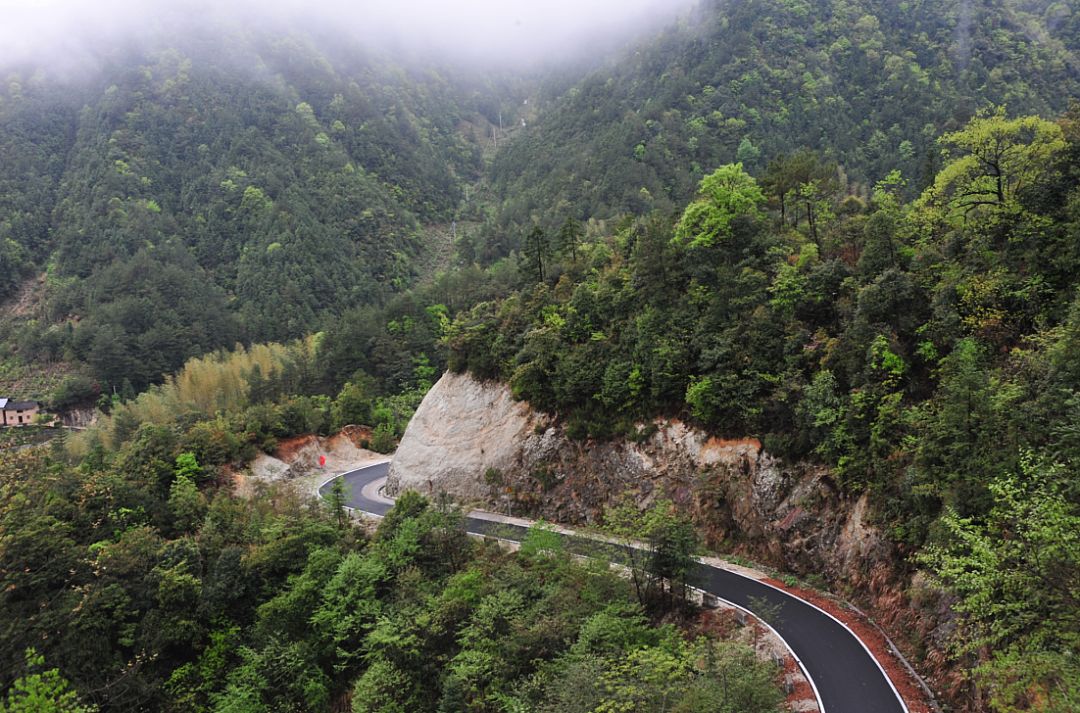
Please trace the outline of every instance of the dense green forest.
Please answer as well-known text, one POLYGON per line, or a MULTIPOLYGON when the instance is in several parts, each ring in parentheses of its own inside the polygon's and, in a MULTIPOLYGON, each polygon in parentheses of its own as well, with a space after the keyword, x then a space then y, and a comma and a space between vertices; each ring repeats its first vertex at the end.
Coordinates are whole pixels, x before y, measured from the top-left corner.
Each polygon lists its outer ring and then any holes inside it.
POLYGON ((706 634, 685 619, 683 629, 659 621, 656 606, 635 597, 629 583, 603 564, 578 563, 539 529, 516 554, 466 538, 458 513, 415 496, 404 497, 370 537, 339 510, 299 499, 291 489, 272 488, 249 499, 236 499, 219 469, 202 465, 170 428, 146 423, 119 450, 96 450, 74 466, 47 453, 0 456, 2 517, 0 639, 3 645, 0 710, 12 713, 116 711, 304 711, 336 709, 358 711, 582 711, 651 710, 774 713, 782 697, 774 664, 758 660, 747 640, 706 634))
MULTIPOLYGON (((63 362, 91 380, 71 382, 59 401, 155 383, 190 357, 232 344, 296 338, 323 329, 350 308, 381 304, 429 274, 453 234, 458 265, 489 265, 521 249, 534 222, 552 234, 568 217, 584 222, 681 209, 710 170, 737 161, 760 179, 771 161, 807 148, 838 164, 838 190, 869 200, 873 185, 894 169, 905 175, 904 198, 916 196, 941 168, 937 137, 960 127, 979 109, 1003 103, 1013 112, 1056 116, 1078 89, 1074 14, 1060 3, 743 0, 703 4, 680 22, 617 53, 586 75, 582 64, 517 76, 400 59, 321 31, 211 28, 194 37, 164 35, 144 45, 111 49, 83 76, 66 77, 32 66, 5 68, 0 90, 0 290, 11 295, 32 275, 46 275, 32 315, 0 319, 3 360, 16 364, 63 362), (489 140, 506 124, 498 152, 489 140), (464 220, 460 233, 446 224, 464 220)), ((55 383, 26 395, 47 398, 55 383)))
POLYGON ((8 325, 5 341, 25 361, 67 360, 85 364, 105 389, 129 381, 137 391, 181 366, 188 357, 234 343, 299 337, 316 330, 351 306, 379 303, 412 282, 428 247, 421 241, 421 225, 450 220, 462 199, 462 186, 480 174, 480 148, 464 127, 484 124, 483 103, 467 83, 451 84, 435 71, 412 72, 356 50, 331 58, 304 35, 271 39, 254 36, 214 59, 204 46, 116 56, 91 80, 74 87, 39 73, 15 72, 0 89, 0 269, 3 291, 10 295, 23 276, 45 270, 48 292, 38 319, 8 325))
MULTIPOLYGON (((937 140, 942 131, 959 129, 978 109, 1001 103, 1021 112, 1053 115, 1064 110, 1067 98, 1080 92, 1076 57, 1076 11, 1062 3, 958 0, 894 2, 890 0, 735 0, 703 3, 685 21, 568 86, 565 78, 548 82, 540 94, 541 113, 525 132, 496 157, 491 179, 500 200, 498 225, 523 233, 534 220, 553 230, 568 216, 581 220, 677 209, 691 198, 700 180, 717 166, 738 161, 753 175, 761 175, 770 160, 808 147, 841 164, 844 188, 867 199, 875 182, 898 169, 908 178, 907 197, 917 195, 941 168, 937 140)), ((477 248, 480 254, 506 249, 497 242, 477 248)))
POLYGON ((1067 3, 1039 1, 739 0, 703 3, 682 20, 603 60, 517 77, 414 62, 313 34, 243 32, 114 49, 78 79, 27 66, 0 70, 0 379, 61 364, 65 380, 19 396, 99 408, 97 426, 45 448, 0 454, 0 686, 10 690, 0 710, 30 710, 42 696, 65 710, 325 710, 349 700, 355 711, 648 711, 661 696, 676 710, 774 711, 776 682, 739 644, 698 635, 685 619, 634 599, 625 581, 538 545, 514 556, 466 540, 446 503, 406 502, 372 535, 357 530, 341 514, 274 487, 247 500, 231 497, 231 473, 284 438, 365 423, 373 450, 391 451, 422 396, 446 367, 509 383, 516 397, 555 415, 577 439, 643 438, 655 416, 678 417, 719 435, 760 437, 771 454, 826 466, 845 499, 867 493, 901 570, 931 572, 958 615, 949 649, 995 711, 1074 711, 1080 704, 1080 429, 1080 106, 1080 12, 1067 3))

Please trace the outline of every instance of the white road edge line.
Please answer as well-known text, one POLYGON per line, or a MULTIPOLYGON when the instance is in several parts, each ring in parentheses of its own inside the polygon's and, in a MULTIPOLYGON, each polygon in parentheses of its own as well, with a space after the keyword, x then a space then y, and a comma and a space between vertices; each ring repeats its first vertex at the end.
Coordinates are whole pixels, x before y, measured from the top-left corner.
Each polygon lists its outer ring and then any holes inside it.
POLYGON ((838 618, 815 604, 762 580, 754 580, 813 608, 830 618, 846 630, 864 649, 877 666, 896 697, 905 713, 910 713, 908 706, 898 691, 887 672, 867 645, 854 631, 838 618))
MULTIPOLYGON (((717 599, 717 600, 746 613, 767 628, 784 646, 802 671, 805 679, 807 680, 812 689, 819 708, 819 713, 825 713, 825 709, 820 694, 814 681, 799 657, 784 638, 765 620, 751 611, 711 592, 709 594, 717 599)), ((702 592, 706 591, 698 588, 690 588, 702 592)), ((714 565, 706 565, 712 567, 714 565)))
MULTIPOLYGON (((702 565, 727 572, 761 584, 783 594, 792 599, 809 606, 833 620, 851 635, 864 649, 881 673, 896 697, 905 713, 911 712, 889 675, 865 642, 845 623, 827 611, 813 603, 765 581, 749 577, 739 572, 705 562, 700 558, 694 558, 702 565)), ((747 612, 763 623, 782 641, 800 667, 814 691, 819 705, 820 713, 826 713, 816 685, 801 661, 788 644, 770 624, 751 612, 714 594, 720 600, 732 606, 747 612)), ((358 471, 384 464, 390 461, 380 461, 329 477, 316 487, 315 494, 319 496, 322 487, 333 480, 358 471)), ((518 524, 525 527, 535 526, 536 522, 519 518, 512 518, 520 523, 505 523, 518 524)), ((366 515, 382 520, 383 516, 365 511, 359 511, 366 515)), ((558 529, 565 534, 582 535, 566 528, 558 529)), ((504 522, 511 518, 499 519, 491 519, 480 517, 491 522, 504 522)), ((517 544, 521 543, 503 538, 495 537, 492 539, 517 544)), ((483 511, 471 511, 469 517, 474 513, 482 515, 487 513, 483 511)), ((353 507, 345 506, 346 510, 355 511, 353 507)))
MULTIPOLYGON (((826 713, 818 688, 801 660, 783 636, 770 624, 757 614, 714 593, 695 587, 687 586, 688 589, 701 593, 707 593, 718 601, 738 610, 742 611, 765 627, 781 642, 792 658, 796 662, 813 691, 820 713, 826 713)), ((487 540, 491 540, 519 546, 523 543, 517 541, 492 535, 487 535, 479 533, 466 533, 470 536, 487 540)), ((613 567, 625 569, 625 566, 614 563, 608 563, 613 567)), ((588 555, 570 555, 576 558, 586 558, 588 555)), ((707 566, 715 568, 712 564, 707 566)))

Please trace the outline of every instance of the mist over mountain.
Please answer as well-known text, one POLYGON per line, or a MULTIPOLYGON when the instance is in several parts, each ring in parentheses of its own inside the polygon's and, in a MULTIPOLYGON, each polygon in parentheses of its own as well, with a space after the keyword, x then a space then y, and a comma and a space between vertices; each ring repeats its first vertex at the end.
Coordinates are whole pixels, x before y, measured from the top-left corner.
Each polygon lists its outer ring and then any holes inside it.
POLYGON ((233 43, 224 57, 166 47, 134 51, 102 67, 100 76, 75 88, 30 75, 10 79, 3 91, 3 118, 5 234, 33 264, 51 261, 58 279, 73 280, 50 290, 49 321, 78 318, 69 347, 47 347, 54 359, 66 349, 140 385, 180 365, 186 356, 241 340, 284 339, 317 329, 324 311, 376 302, 411 281, 414 260, 426 249, 418 239, 421 222, 449 221, 461 199, 462 185, 479 178, 480 156, 475 133, 484 136, 486 121, 468 84, 452 85, 435 72, 413 72, 343 47, 332 61, 312 38, 257 36, 233 43), (173 269, 185 274, 191 298, 160 293, 154 273, 173 269), (126 264, 137 272, 118 280, 126 264), (163 338, 176 347, 163 350, 163 338))
POLYGON ((557 198, 561 212, 582 219, 677 207, 690 198, 702 177, 716 166, 738 160, 759 177, 769 162, 805 148, 839 162, 849 189, 868 198, 871 186, 894 169, 903 172, 912 196, 927 186, 940 166, 939 134, 959 127, 980 109, 1005 104, 1013 114, 1056 115, 1080 92, 1080 64, 1077 60, 1080 14, 1061 3, 981 2, 786 2, 767 0, 704 3, 687 22, 671 26, 570 86, 554 85, 541 95, 538 119, 496 158, 491 178, 504 202, 500 221, 518 228, 542 217, 557 198))
POLYGON ((674 18, 693 4, 692 0, 639 0, 574 2, 563 0, 541 3, 482 0, 446 3, 433 0, 404 0, 400 2, 300 2, 296 0, 213 2, 202 0, 170 0, 89 2, 82 0, 42 0, 30 3, 6 1, 0 4, 6 20, 0 31, 0 65, 25 64, 75 74, 121 47, 150 47, 162 43, 199 46, 209 34, 218 51, 228 57, 230 40, 249 34, 313 33, 329 44, 355 44, 388 51, 401 61, 411 58, 496 71, 556 64, 602 51, 674 18))

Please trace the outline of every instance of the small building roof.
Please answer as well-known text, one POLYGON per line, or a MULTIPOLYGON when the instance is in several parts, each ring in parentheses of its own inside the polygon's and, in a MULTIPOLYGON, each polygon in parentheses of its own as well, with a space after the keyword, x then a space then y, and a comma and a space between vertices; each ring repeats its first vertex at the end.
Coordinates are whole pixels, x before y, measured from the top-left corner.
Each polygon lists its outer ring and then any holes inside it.
POLYGON ((39 407, 38 403, 34 401, 14 401, 5 397, 4 399, 0 399, 0 409, 8 411, 14 411, 29 410, 39 407))

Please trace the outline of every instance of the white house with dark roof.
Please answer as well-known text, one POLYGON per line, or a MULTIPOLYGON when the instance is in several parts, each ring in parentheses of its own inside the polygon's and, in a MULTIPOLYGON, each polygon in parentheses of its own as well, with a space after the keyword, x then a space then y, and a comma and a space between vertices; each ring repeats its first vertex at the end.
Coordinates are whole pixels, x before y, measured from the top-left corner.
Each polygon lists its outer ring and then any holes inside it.
POLYGON ((9 426, 22 426, 32 424, 40 411, 40 404, 33 401, 18 401, 4 397, 0 397, 0 427, 9 426))

